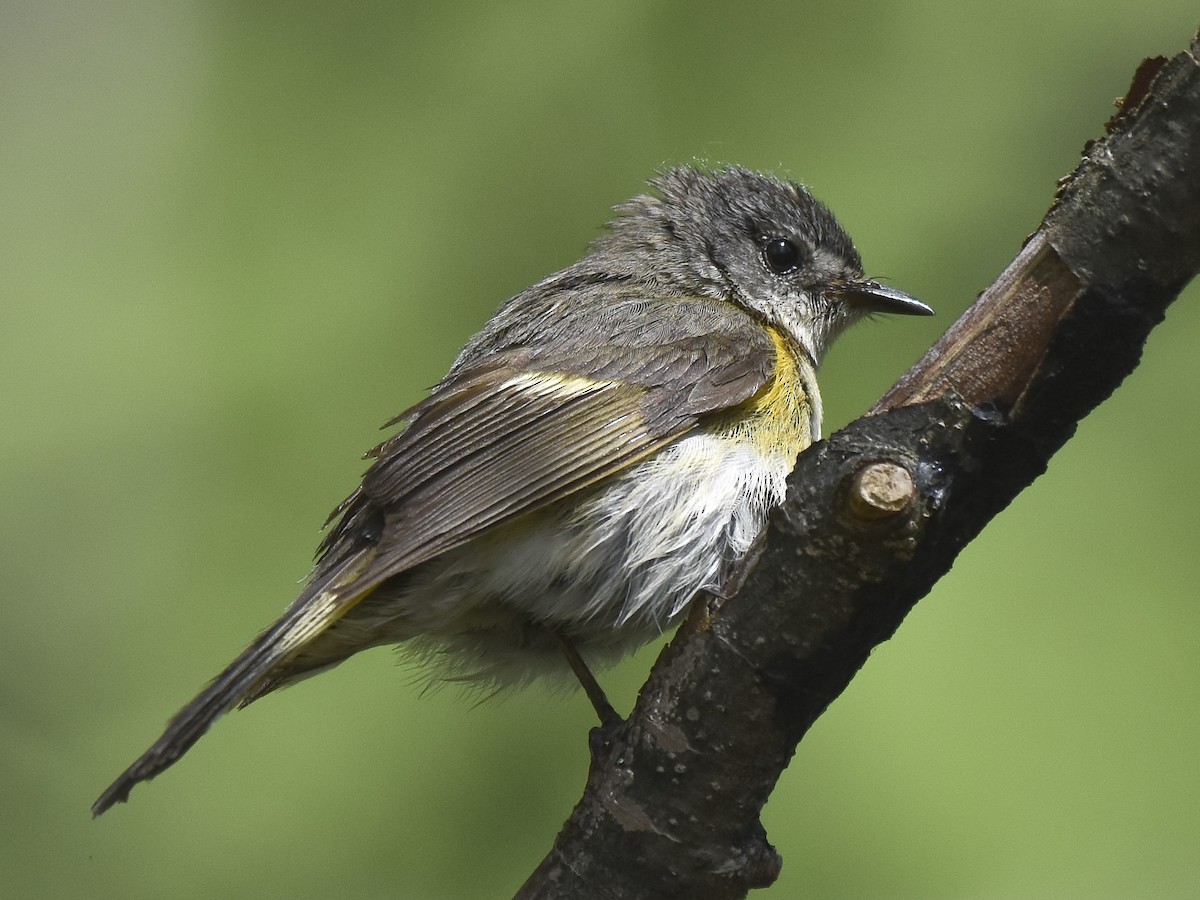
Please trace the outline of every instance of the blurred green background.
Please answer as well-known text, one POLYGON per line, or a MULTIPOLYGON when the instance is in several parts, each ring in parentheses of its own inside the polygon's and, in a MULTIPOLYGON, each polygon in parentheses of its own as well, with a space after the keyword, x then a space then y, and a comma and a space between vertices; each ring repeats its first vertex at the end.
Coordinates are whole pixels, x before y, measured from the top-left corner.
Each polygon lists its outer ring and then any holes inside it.
MULTIPOLYGON (((291 599, 328 510, 351 489, 381 424, 438 379, 460 345, 507 296, 578 257, 610 212, 661 165, 699 158, 779 171, 807 182, 854 234, 871 272, 935 305, 936 320, 884 320, 856 329, 835 348, 822 376, 831 428, 857 416, 923 351, 1017 251, 1144 56, 1183 50, 1197 20, 1194 0, 1150 2, 626 3, 5 3, 0 10, 0 538, 5 589, 0 614, 0 891, 7 897, 508 897, 543 855, 583 786, 591 713, 583 697, 533 690, 478 706, 448 690, 422 697, 389 651, 379 650, 223 721, 181 764, 94 823, 87 807, 179 707, 291 599)), ((1200 291, 1193 285, 1151 339, 1141 369, 1086 422, 1043 477, 986 530, 809 735, 764 814, 786 866, 770 897, 873 898, 1196 897, 1200 880, 1200 543, 1197 539, 1200 291)), ((620 706, 628 706, 653 658, 653 647, 603 679, 620 706)))

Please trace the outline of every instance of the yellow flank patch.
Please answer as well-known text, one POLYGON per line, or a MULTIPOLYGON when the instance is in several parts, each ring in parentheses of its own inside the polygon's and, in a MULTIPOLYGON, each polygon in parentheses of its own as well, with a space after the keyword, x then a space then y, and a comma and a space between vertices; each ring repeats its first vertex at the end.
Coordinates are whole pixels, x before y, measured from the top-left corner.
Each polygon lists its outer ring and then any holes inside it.
POLYGON ((759 393, 741 405, 714 418, 711 428, 713 432, 752 443, 764 455, 778 455, 793 458, 810 445, 814 438, 814 418, 819 419, 819 397, 813 369, 801 351, 794 350, 786 339, 772 327, 769 331, 776 353, 773 377, 759 393))

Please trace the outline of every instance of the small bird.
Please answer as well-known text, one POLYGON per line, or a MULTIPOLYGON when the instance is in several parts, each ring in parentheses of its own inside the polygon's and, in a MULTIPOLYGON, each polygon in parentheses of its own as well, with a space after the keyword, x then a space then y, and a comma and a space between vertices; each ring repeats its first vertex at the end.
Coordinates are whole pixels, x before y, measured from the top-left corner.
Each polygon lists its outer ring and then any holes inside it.
POLYGON ((575 671, 604 722, 616 719, 588 667, 612 662, 675 625, 698 595, 726 596, 784 490, 798 454, 820 437, 822 407, 815 371, 834 337, 870 312, 931 315, 929 306, 865 277, 859 253, 829 210, 798 185, 739 167, 668 169, 649 183, 655 191, 616 207, 617 216, 581 260, 511 298, 467 344, 429 396, 388 423, 404 427, 366 455, 374 461, 353 493, 332 512, 312 577, 289 608, 169 723, 163 735, 102 794, 91 809, 97 816, 179 759, 221 715, 378 645, 403 644, 448 678, 504 687, 575 671))

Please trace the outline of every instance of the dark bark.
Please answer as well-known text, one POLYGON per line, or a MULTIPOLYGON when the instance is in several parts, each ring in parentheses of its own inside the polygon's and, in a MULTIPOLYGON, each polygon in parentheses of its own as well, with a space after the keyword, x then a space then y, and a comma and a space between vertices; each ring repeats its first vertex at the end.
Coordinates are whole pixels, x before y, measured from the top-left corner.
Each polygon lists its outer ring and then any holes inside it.
POLYGON ((519 898, 734 898, 774 882, 781 864, 759 821, 759 813, 802 736, 862 666, 873 647, 893 634, 909 610, 950 567, 960 550, 1044 468, 1086 415, 1136 367, 1146 336, 1200 266, 1200 68, 1195 40, 1189 53, 1144 63, 1105 138, 1091 144, 1040 227, 1000 278, 868 415, 804 454, 790 480, 788 500, 774 517, 758 564, 735 599, 699 607, 658 661, 627 723, 594 736, 594 758, 586 790, 551 851, 520 892, 519 898))

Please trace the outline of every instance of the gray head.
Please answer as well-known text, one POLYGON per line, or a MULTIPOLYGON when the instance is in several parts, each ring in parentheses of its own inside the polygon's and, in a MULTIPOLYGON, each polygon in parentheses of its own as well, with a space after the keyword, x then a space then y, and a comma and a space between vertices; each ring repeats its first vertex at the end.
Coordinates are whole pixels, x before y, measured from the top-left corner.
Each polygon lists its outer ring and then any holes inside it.
POLYGON ((682 167, 668 170, 650 182, 659 196, 642 195, 616 208, 620 216, 609 224, 608 233, 595 243, 588 262, 610 274, 650 281, 663 291, 705 295, 731 301, 787 332, 819 362, 830 342, 846 327, 872 311, 930 315, 933 311, 915 299, 865 279, 858 250, 829 210, 799 185, 737 167, 707 171, 682 167))

